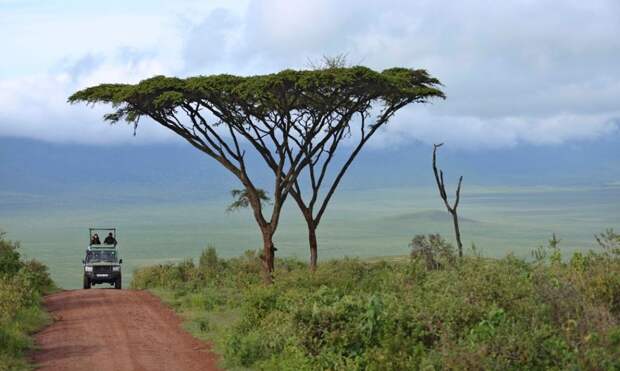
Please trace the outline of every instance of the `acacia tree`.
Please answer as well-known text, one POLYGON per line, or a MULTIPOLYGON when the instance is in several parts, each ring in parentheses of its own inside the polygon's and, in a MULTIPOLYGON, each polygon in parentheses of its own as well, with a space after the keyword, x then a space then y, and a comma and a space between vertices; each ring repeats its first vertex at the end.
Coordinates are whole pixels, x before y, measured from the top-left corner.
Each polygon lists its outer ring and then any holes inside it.
MULTIPOLYGON (((314 271, 317 265, 318 255, 317 230, 330 201, 346 172, 364 146, 373 135, 390 120, 397 111, 411 103, 425 103, 431 98, 436 97, 445 98, 444 94, 436 87, 441 83, 423 70, 395 69, 387 70, 393 76, 403 81, 407 81, 409 94, 390 99, 361 90, 356 99, 358 105, 349 109, 338 112, 338 119, 348 121, 349 125, 340 125, 327 136, 327 141, 317 152, 310 142, 303 153, 308 163, 304 170, 306 177, 296 179, 291 194, 301 211, 307 225, 310 254, 310 269, 314 271), (351 138, 352 144, 339 152, 342 142, 351 138), (303 187, 300 183, 304 180, 308 181, 303 187), (333 161, 340 154, 340 161, 333 161)), ((342 58, 334 61, 326 59, 328 69, 333 65, 342 65, 342 58)))
POLYGON ((113 105, 113 112, 104 115, 104 120, 113 123, 124 120, 137 126, 140 119, 146 117, 169 129, 230 171, 242 184, 254 217, 261 231, 263 243, 263 272, 266 283, 272 282, 274 255, 273 238, 278 226, 282 207, 303 169, 329 149, 332 138, 341 138, 354 114, 367 111, 373 102, 381 102, 386 108, 382 116, 390 116, 399 108, 423 97, 442 94, 434 87, 437 82, 423 71, 397 68, 377 72, 365 67, 356 67, 306 71, 285 70, 275 74, 244 77, 228 75, 199 76, 184 79, 158 76, 133 84, 103 84, 78 91, 69 98, 69 103, 84 102, 88 104, 105 103, 113 105), (262 207, 260 190, 251 177, 246 157, 249 153, 260 158, 273 175, 272 201, 269 209, 262 207), (424 76, 426 81, 420 81, 420 76, 424 76))

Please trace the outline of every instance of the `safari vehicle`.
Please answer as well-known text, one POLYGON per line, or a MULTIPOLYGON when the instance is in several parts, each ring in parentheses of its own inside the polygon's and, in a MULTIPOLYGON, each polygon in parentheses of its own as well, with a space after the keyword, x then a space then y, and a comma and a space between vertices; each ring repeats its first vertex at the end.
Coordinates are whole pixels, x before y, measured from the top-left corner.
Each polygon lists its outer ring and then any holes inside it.
POLYGON ((89 228, 89 244, 85 253, 85 257, 82 261, 83 265, 83 289, 90 289, 92 285, 107 283, 113 285, 115 289, 121 289, 122 285, 121 267, 122 261, 119 257, 119 252, 116 237, 116 228, 89 228), (105 236, 111 235, 112 239, 108 239, 107 243, 102 243, 93 237, 100 235, 105 236))

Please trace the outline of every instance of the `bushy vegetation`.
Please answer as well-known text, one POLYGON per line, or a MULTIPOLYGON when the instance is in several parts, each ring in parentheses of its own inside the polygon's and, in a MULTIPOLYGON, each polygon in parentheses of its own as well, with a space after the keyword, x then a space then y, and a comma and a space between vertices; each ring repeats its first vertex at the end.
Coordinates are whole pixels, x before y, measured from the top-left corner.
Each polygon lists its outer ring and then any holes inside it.
POLYGON ((48 322, 47 314, 41 308, 41 299, 43 294, 55 290, 55 286, 49 276, 46 266, 35 260, 24 261, 21 257, 19 251, 19 244, 5 239, 4 234, 0 232, 0 370, 30 369, 30 367, 24 359, 25 353, 32 345, 32 340, 28 335, 48 322))
POLYGON ((251 252, 240 258, 219 260, 214 248, 206 249, 196 266, 191 260, 139 269, 134 276, 133 287, 153 289, 182 313, 192 313, 190 327, 198 334, 211 339, 223 356, 225 365, 232 368, 313 370, 317 369, 380 370, 455 369, 537 370, 548 369, 620 369, 620 237, 611 230, 597 237, 601 247, 600 251, 562 256, 559 240, 554 237, 549 244, 536 250, 533 262, 511 256, 500 259, 489 259, 473 253, 460 260, 454 256, 454 249, 439 236, 417 237, 412 241, 412 255, 408 258, 372 262, 355 259, 334 260, 321 264, 316 272, 310 273, 305 263, 287 259, 277 260, 274 284, 266 287, 260 280, 260 260, 251 252))

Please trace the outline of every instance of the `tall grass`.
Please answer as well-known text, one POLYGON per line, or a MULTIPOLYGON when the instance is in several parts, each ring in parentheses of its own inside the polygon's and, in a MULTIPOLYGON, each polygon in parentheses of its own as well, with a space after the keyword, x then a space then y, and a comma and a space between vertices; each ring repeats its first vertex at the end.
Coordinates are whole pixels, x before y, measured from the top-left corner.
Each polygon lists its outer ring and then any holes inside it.
POLYGON ((414 239, 411 258, 395 262, 344 259, 324 262, 313 275, 304 263, 293 260, 278 260, 274 285, 264 287, 259 278, 259 259, 251 253, 229 260, 218 259, 213 249, 204 252, 197 266, 190 259, 182 263, 146 267, 134 273, 133 287, 154 289, 181 312, 190 312, 191 327, 195 332, 213 340, 227 367, 259 369, 334 370, 502 369, 509 370, 620 369, 620 236, 612 232, 601 236, 601 250, 564 256, 556 237, 535 252, 536 259, 528 261, 511 256, 490 260, 475 253, 460 260, 451 255, 452 249, 438 236, 414 239))
POLYGON ((25 360, 26 351, 32 348, 33 343, 29 335, 49 321, 48 317, 41 307, 41 299, 43 294, 55 290, 55 286, 48 274, 47 267, 35 260, 24 261, 19 255, 19 244, 5 239, 4 234, 0 232, 0 370, 11 370, 28 369, 32 368, 25 360))

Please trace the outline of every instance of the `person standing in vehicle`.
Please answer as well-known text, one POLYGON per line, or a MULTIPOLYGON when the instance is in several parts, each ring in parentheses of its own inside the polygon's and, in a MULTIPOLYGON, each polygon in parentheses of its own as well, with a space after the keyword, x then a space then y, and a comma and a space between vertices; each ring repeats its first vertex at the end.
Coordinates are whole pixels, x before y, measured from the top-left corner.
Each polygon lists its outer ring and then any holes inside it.
POLYGON ((101 244, 98 234, 95 233, 91 238, 90 244, 93 245, 97 245, 101 244))
POLYGON ((117 243, 116 239, 114 237, 112 232, 110 232, 106 238, 105 237, 104 244, 111 245, 116 245, 117 243))

